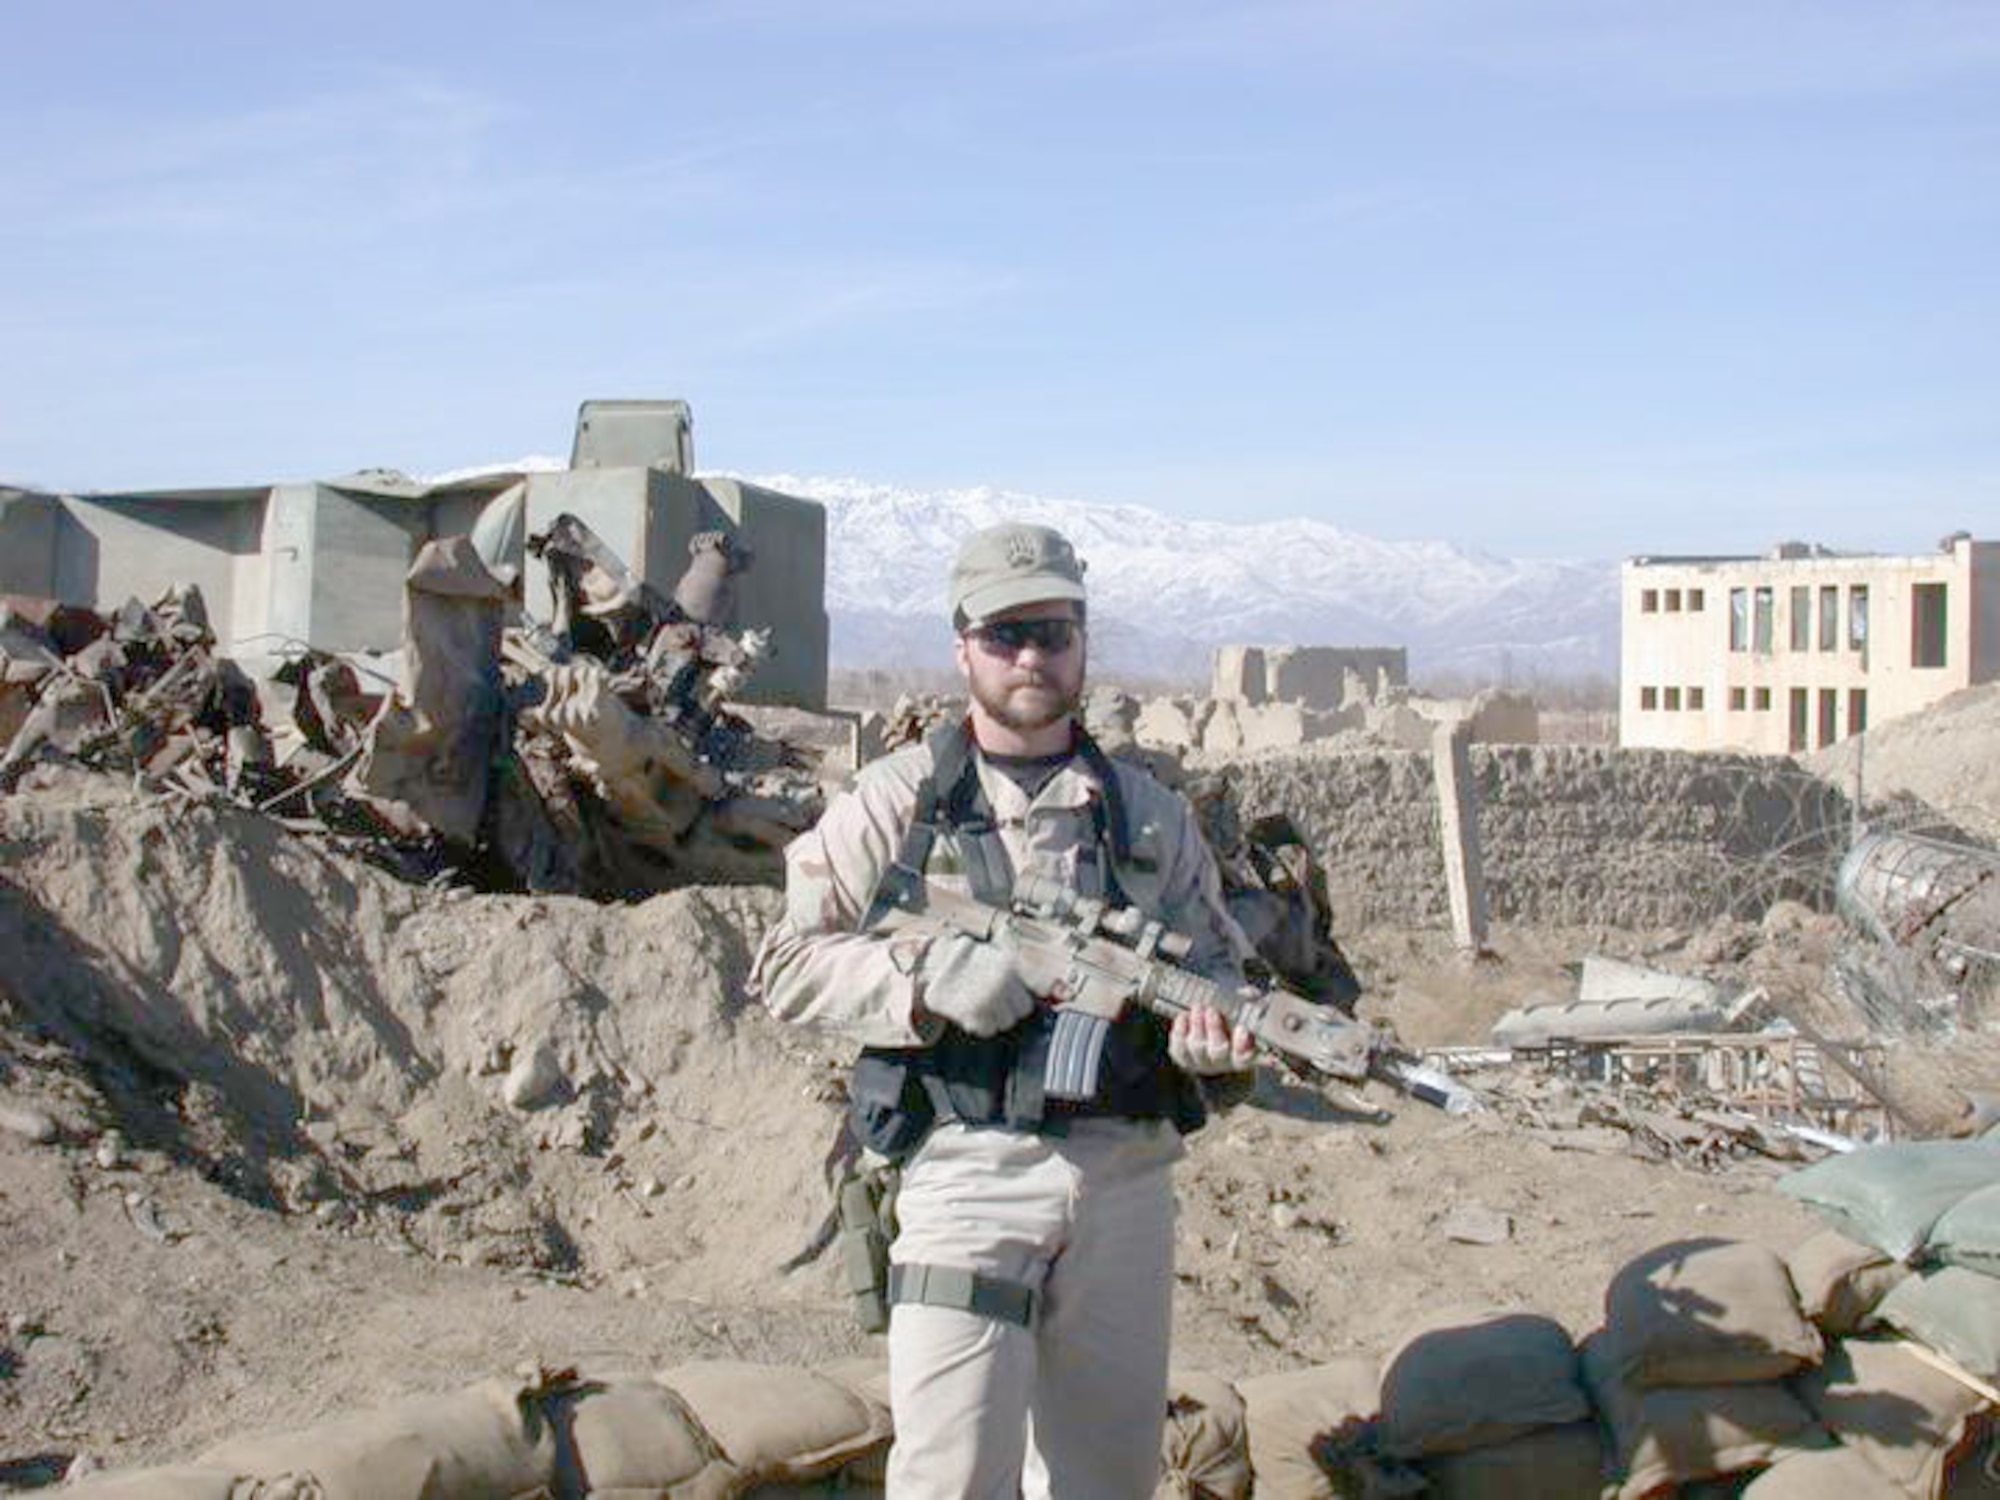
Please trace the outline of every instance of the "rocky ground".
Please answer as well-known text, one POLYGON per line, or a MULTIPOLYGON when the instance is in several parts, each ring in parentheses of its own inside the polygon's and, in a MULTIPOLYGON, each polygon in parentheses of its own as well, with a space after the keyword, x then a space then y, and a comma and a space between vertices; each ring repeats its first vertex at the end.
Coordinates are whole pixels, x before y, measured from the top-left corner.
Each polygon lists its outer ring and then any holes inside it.
MULTIPOLYGON (((760 889, 687 889, 631 907, 411 888, 341 852, 226 808, 148 798, 99 781, 56 778, 0 802, 0 1184, 0 1485, 46 1482, 81 1452, 114 1465, 186 1457, 228 1433, 295 1424, 520 1365, 599 1352, 815 1363, 869 1347, 850 1325, 829 1258, 788 1276, 778 1268, 813 1235, 827 1202, 820 1169, 839 1111, 843 1050, 774 1026, 743 995, 749 952, 777 897, 760 889)), ((1183 1172, 1177 1359, 1231 1377, 1316 1363, 1344 1350, 1386 1351, 1421 1312, 1475 1306, 1534 1307, 1586 1332, 1612 1270, 1648 1246, 1700 1232, 1789 1247, 1813 1226, 1769 1185, 1784 1166, 1753 1155, 1707 1172, 1528 1127, 1502 1110, 1456 1118, 1381 1094, 1393 1117, 1377 1124, 1300 1085, 1266 1075, 1255 1100, 1196 1137, 1183 1172)), ((1493 959, 1468 966, 1437 932, 1342 933, 1371 992, 1367 1004, 1418 1043, 1472 1042, 1509 1005, 1566 991, 1568 962, 1592 950, 1815 991, 1831 933, 1823 918, 1798 912, 1705 933, 1498 932, 1493 959)), ((1967 1092, 2000 1085, 1992 1039, 1971 1029, 1946 1046, 1898 1048, 1898 1086, 1933 1121, 1949 1122, 1967 1092)))

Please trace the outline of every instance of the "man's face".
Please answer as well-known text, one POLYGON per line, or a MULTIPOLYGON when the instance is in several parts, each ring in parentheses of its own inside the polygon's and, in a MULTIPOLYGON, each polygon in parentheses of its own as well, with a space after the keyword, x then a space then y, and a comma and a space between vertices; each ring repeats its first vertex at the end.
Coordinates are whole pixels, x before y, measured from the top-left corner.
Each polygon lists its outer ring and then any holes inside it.
POLYGON ((1000 613, 958 635, 954 652, 972 700, 987 717, 1010 729, 1026 733, 1044 729, 1075 713, 1081 702, 1087 654, 1083 628, 1072 601, 1057 601, 1020 606, 1000 613))

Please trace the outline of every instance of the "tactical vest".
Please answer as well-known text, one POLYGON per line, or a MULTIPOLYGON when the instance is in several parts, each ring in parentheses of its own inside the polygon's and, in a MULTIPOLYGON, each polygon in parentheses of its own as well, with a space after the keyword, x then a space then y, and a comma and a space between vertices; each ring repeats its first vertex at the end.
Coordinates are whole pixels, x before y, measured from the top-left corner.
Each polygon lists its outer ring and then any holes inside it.
MULTIPOLYGON (((1202 1126, 1207 1114, 1198 1084, 1167 1059, 1165 1024, 1135 1006, 1111 1026, 1096 1097, 1084 1103, 1045 1100, 1042 1083, 1055 1016, 1042 1006, 1012 1029, 981 1039, 950 1026, 930 1047, 863 1049, 850 1082, 850 1127, 859 1144, 895 1161, 908 1156, 935 1122, 944 1119, 1032 1132, 1062 1133, 1076 1117, 1168 1118, 1184 1135, 1202 1126)), ((954 844, 975 899, 1004 907, 1012 894, 1013 870, 979 779, 975 748, 966 725, 953 722, 926 737, 934 768, 919 787, 914 817, 895 858, 898 868, 921 876, 941 835, 954 844)), ((1096 743, 1079 726, 1074 747, 1103 789, 1089 804, 1096 839, 1082 857, 1100 868, 1106 898, 1124 903, 1118 870, 1131 867, 1132 845, 1116 771, 1096 743)))

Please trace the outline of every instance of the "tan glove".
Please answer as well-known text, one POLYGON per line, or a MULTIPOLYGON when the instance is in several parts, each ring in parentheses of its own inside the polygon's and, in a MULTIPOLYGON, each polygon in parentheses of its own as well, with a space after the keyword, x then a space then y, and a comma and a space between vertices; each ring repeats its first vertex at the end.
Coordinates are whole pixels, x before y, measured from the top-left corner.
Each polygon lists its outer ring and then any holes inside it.
POLYGON ((917 1000, 921 1011, 950 1022, 974 1037, 990 1037, 1010 1028, 1034 1011, 1036 1000, 1020 977, 1011 953, 999 944, 982 942, 952 931, 933 939, 919 964, 917 1000))
POLYGON ((1255 1060, 1254 1041, 1248 1029, 1240 1025, 1231 1028, 1217 1009, 1207 1005, 1199 1005, 1175 1018, 1169 1031, 1168 1054, 1173 1063, 1190 1074, 1204 1076, 1246 1072, 1253 1068, 1255 1060))

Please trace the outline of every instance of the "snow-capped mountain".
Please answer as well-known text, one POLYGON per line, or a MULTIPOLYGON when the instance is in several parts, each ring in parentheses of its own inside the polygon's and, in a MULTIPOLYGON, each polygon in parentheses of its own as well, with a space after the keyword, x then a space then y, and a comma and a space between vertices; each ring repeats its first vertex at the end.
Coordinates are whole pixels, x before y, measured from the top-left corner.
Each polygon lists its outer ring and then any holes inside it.
POLYGON ((1089 568, 1094 663, 1103 671, 1205 680, 1211 648, 1222 643, 1406 646, 1413 671, 1457 670, 1483 677, 1572 677, 1616 672, 1618 636, 1617 565, 1601 561, 1508 560, 1446 542, 1386 542, 1306 519, 1250 524, 1182 520, 1144 507, 1041 498, 984 487, 925 493, 855 480, 768 475, 752 482, 821 502, 829 514, 827 599, 836 667, 938 666, 949 659, 943 620, 945 570, 963 536, 1004 518, 1055 525, 1073 541, 1089 568))

